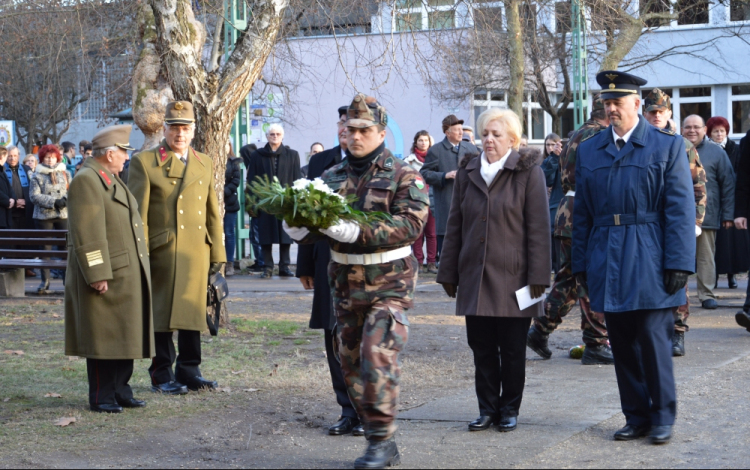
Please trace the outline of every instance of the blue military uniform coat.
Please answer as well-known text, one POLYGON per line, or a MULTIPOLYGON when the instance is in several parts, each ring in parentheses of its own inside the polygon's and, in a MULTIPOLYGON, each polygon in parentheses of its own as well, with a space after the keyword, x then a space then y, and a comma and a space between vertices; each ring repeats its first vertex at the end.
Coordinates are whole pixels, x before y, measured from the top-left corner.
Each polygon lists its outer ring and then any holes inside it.
POLYGON ((621 150, 617 149, 611 127, 582 142, 579 147, 576 174, 577 187, 573 229, 573 273, 587 272, 591 310, 610 313, 676 307, 683 304, 685 296, 683 289, 671 297, 666 292, 663 279, 665 269, 695 272, 696 247, 695 236, 695 204, 691 177, 683 137, 670 135, 650 125, 640 116, 639 122, 627 143, 621 150))

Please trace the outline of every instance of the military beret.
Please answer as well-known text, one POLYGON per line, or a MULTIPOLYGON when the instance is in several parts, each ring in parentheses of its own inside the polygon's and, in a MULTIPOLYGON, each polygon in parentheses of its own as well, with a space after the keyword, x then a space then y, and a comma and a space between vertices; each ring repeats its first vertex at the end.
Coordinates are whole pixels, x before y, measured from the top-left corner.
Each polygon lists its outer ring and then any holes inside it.
POLYGON ((130 146, 130 136, 132 129, 132 125, 114 125, 103 129, 96 134, 92 139, 93 150, 100 150, 115 147, 128 151, 132 151, 135 149, 130 146))
POLYGON ((669 96, 658 88, 654 88, 645 99, 645 112, 650 112, 656 110, 667 110, 671 109, 671 101, 669 96))
POLYGON ((188 125, 195 123, 195 117, 193 105, 189 102, 185 101, 176 101, 168 104, 166 110, 164 122, 169 125, 178 124, 188 125))
POLYGON ((360 93, 356 95, 347 110, 347 118, 346 123, 347 127, 362 128, 366 128, 378 125, 387 126, 388 121, 386 109, 378 103, 374 97, 364 95, 360 93))
POLYGON ((646 85, 647 81, 641 78, 624 72, 614 71, 603 71, 596 75, 597 83, 602 87, 601 96, 602 100, 613 99, 633 95, 640 96, 640 87, 646 85))

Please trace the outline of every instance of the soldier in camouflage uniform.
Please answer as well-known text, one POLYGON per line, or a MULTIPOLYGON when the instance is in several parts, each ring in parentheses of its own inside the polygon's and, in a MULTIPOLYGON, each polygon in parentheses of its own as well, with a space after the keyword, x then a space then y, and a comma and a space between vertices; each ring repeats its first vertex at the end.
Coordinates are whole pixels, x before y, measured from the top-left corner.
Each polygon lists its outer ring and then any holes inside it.
MULTIPOLYGON (((707 203, 707 195, 706 184, 707 180, 706 173, 701 164, 697 150, 689 140, 684 140, 693 180, 696 209, 696 236, 700 235, 707 203)), ((644 117, 654 126, 664 130, 673 135, 677 133, 676 127, 671 119, 672 115, 670 97, 656 87, 645 99, 645 108, 644 117)), ((688 288, 686 284, 686 303, 674 309, 675 325, 675 334, 673 338, 673 357, 685 356, 684 335, 689 329, 687 322, 689 315, 689 293, 688 288)))
MULTIPOLYGON (((355 208, 366 212, 379 211, 390 214, 393 220, 362 226, 349 222, 342 222, 320 232, 328 237, 332 252, 329 276, 334 295, 335 314, 337 318, 339 356, 349 395, 365 427, 365 434, 369 444, 366 454, 355 462, 355 468, 382 468, 399 464, 400 458, 394 438, 399 391, 400 368, 398 358, 408 339, 409 325, 405 311, 412 307, 419 266, 409 248, 421 234, 429 214, 429 196, 423 179, 416 170, 385 152, 386 110, 373 98, 358 94, 347 111, 347 159, 324 173, 321 178, 341 196, 357 195, 355 208)), ((285 229, 292 238, 304 245, 326 238, 311 233, 305 228, 291 228, 285 225, 285 229)))
POLYGON ((559 206, 555 220, 554 243, 558 244, 560 269, 555 277, 554 283, 545 303, 545 316, 535 319, 527 337, 527 346, 546 360, 551 358, 552 354, 548 346, 548 337, 562 322, 563 318, 570 312, 579 300, 581 311, 583 339, 586 346, 582 360, 583 365, 612 364, 613 360, 603 313, 591 312, 588 295, 584 286, 579 285, 572 273, 572 220, 575 191, 576 152, 580 142, 598 133, 609 125, 602 102, 598 95, 594 95, 591 118, 573 134, 560 155, 560 171, 564 196, 559 206))

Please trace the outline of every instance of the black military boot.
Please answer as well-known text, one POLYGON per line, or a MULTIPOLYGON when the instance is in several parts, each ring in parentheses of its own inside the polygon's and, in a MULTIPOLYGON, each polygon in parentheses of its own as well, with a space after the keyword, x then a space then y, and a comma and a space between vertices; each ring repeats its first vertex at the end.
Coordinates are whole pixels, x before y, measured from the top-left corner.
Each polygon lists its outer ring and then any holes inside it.
POLYGON ((680 357, 685 356, 684 336, 684 332, 675 332, 673 338, 673 346, 672 350, 673 354, 673 357, 680 357))
POLYGON ((527 335, 527 346, 541 357, 546 360, 551 358, 552 354, 548 346, 548 340, 549 336, 544 334, 539 331, 532 325, 527 335))
POLYGON ((737 312, 735 317, 737 324, 745 328, 749 333, 750 331, 750 315, 749 313, 743 310, 738 312, 737 312))
POLYGON ((608 345, 593 345, 591 346, 587 345, 584 351, 581 361, 582 365, 609 365, 614 364, 614 360, 611 349, 608 345))
POLYGON ((394 438, 383 441, 369 441, 365 455, 356 460, 354 464, 354 469, 382 469, 389 467, 400 465, 400 455, 394 438))

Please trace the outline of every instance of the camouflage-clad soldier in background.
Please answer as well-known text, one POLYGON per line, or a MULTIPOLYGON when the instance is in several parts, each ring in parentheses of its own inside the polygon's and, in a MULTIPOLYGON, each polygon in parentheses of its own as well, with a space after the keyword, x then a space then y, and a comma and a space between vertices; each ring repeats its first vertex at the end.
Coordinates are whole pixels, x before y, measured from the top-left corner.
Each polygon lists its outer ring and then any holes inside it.
POLYGON ((527 342, 528 347, 545 359, 551 358, 552 354, 548 346, 548 337, 562 323, 562 319, 570 312, 579 300, 581 310, 583 341, 586 346, 582 360, 583 365, 609 364, 613 362, 603 313, 593 312, 590 307, 588 293, 583 286, 579 285, 572 273, 572 244, 573 212, 575 192, 576 150, 582 141, 598 133, 609 125, 600 96, 595 94, 590 119, 572 135, 560 155, 560 171, 564 196, 559 206, 555 220, 554 243, 558 244, 560 269, 557 273, 553 285, 545 303, 545 317, 536 318, 528 333, 527 342))
MULTIPOLYGON (((702 165, 696 148, 690 141, 684 139, 693 182, 696 210, 696 236, 700 235, 707 203, 707 193, 706 186, 707 178, 706 173, 702 165)), ((677 134, 676 126, 672 120, 671 102, 669 96, 660 89, 656 88, 645 98, 645 107, 644 116, 652 125, 673 135, 677 134)), ((689 294, 688 287, 686 284, 686 303, 674 309, 675 325, 675 334, 673 338, 673 357, 685 356, 684 339, 684 333, 690 330, 686 322, 690 314, 689 307, 689 294)))
MULTIPOLYGON (((345 221, 320 232, 329 238, 332 254, 329 276, 334 295, 335 314, 337 318, 339 356, 349 395, 365 427, 365 434, 369 444, 366 454, 355 462, 355 468, 382 468, 399 464, 400 458, 394 438, 398 405, 400 369, 398 355, 407 342, 409 329, 405 311, 412 307, 418 272, 417 262, 411 251, 411 246, 421 234, 429 213, 429 196, 423 179, 416 170, 385 152, 386 110, 373 98, 358 94, 347 110, 347 159, 324 173, 321 178, 341 196, 357 195, 358 201, 354 207, 365 212, 380 211, 390 214, 393 220, 364 226, 345 221)), ((291 228, 284 224, 284 228, 293 239, 303 244, 309 244, 325 238, 311 233, 305 228, 291 228)))

